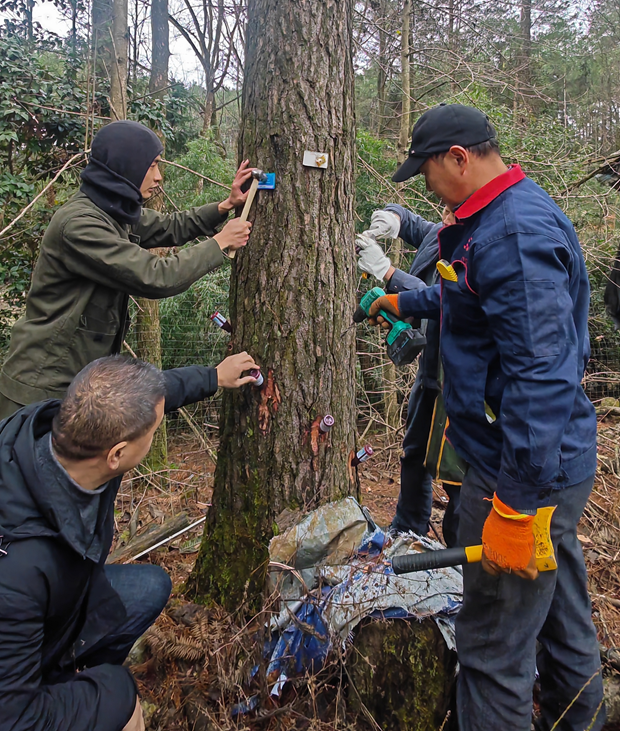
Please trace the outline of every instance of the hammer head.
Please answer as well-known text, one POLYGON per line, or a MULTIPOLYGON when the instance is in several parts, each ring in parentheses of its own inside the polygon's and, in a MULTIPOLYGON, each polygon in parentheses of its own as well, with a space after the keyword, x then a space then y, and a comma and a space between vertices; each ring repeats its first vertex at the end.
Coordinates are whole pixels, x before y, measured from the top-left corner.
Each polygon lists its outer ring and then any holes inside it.
POLYGON ((252 177, 260 182, 265 182, 267 179, 267 175, 263 170, 259 169, 253 169, 252 172, 252 177))

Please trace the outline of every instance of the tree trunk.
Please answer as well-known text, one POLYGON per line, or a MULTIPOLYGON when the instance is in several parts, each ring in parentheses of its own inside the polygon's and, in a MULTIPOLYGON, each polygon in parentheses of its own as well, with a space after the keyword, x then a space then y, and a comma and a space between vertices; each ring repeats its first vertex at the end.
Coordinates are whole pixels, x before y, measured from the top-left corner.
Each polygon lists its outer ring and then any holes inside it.
POLYGON ((26 0, 24 7, 24 13, 26 22, 27 36, 28 43, 31 44, 34 38, 34 32, 33 13, 35 4, 33 0, 26 0))
MULTIPOLYGON (((153 0, 151 16, 152 60, 149 90, 156 97, 163 99, 168 82, 169 42, 168 0, 153 0)), ((137 341, 137 353, 139 357, 161 368, 162 364, 161 335, 159 301, 138 298, 139 311, 136 319, 137 341)), ((164 419, 154 437, 153 442, 145 463, 152 471, 158 471, 166 468, 168 461, 168 450, 166 420, 164 419)), ((147 202, 147 206, 156 210, 163 210, 163 197, 157 196, 147 202)), ((166 249, 153 249, 152 254, 161 256, 167 254, 166 249)), ((161 140, 165 143, 161 130, 155 130, 161 140)))
POLYGON ((93 0, 92 5, 92 53, 96 63, 93 69, 93 74, 96 78, 103 79, 107 79, 113 62, 112 43, 113 0, 93 0))
POLYGON ((156 98, 163 99, 168 84, 169 50, 169 44, 168 0, 152 0, 151 11, 152 57, 151 73, 149 83, 149 92, 156 98))
POLYGON ((387 18, 387 5, 386 0, 380 0, 379 7, 378 17, 379 27, 379 54, 377 62, 378 67, 377 86, 377 105, 378 107, 376 131, 377 129, 377 137, 381 135, 385 125, 386 101, 386 89, 387 75, 386 71, 387 59, 387 33, 385 29, 387 18))
POLYGON ((207 88, 203 110, 203 125, 202 134, 207 135, 214 121, 215 99, 214 95, 211 90, 211 83, 207 81, 207 88))
POLYGON ((128 106, 127 101, 128 46, 128 0, 113 0, 113 21, 111 30, 112 36, 112 49, 113 53, 111 66, 108 70, 110 75, 110 100, 112 121, 126 119, 128 106))
MULTIPOLYGON (((137 304, 139 309, 136 317, 136 354, 140 359, 151 363, 161 369, 162 363, 161 336, 159 301, 142 298, 137 298, 137 304)), ((160 426, 154 436, 150 450, 143 463, 146 468, 156 472, 166 468, 168 463, 167 434, 166 418, 164 417, 160 426)), ((160 196, 149 207, 160 210, 162 202, 160 196)), ((151 251, 153 255, 161 255, 162 250, 155 249, 151 251)))
POLYGON ((525 113, 530 105, 528 96, 531 86, 531 31, 532 25, 531 18, 532 0, 521 0, 520 19, 520 28, 519 49, 517 63, 517 71, 515 81, 515 91, 514 112, 516 122, 526 124, 526 114, 519 116, 519 109, 523 109, 525 113))
POLYGON ((284 508, 314 508, 322 503, 357 491, 357 477, 350 465, 355 446, 355 354, 353 329, 342 338, 354 311, 354 100, 351 52, 353 0, 249 0, 240 156, 276 175, 277 190, 259 192, 254 209, 254 227, 248 247, 238 253, 233 268, 229 307, 234 324, 233 350, 250 352, 261 366, 265 385, 224 392, 220 426, 220 444, 213 497, 199 557, 188 585, 191 594, 236 610, 247 598, 250 611, 260 603, 268 561, 268 543, 273 534, 275 518, 284 508), (329 154, 327 169, 302 166, 304 149, 329 154), (333 414, 336 423, 328 435, 320 436, 317 425, 326 413, 333 414))
POLYGON ((358 711, 360 719, 364 718, 361 712, 364 705, 384 731, 431 731, 455 729, 456 725, 453 710, 450 719, 446 721, 454 690, 456 654, 449 650, 438 627, 432 619, 422 620, 366 620, 356 632, 349 667, 351 686, 349 690, 349 707, 358 711))
POLYGON ((411 0, 405 0, 403 10, 401 42, 401 77, 402 99, 398 152, 399 162, 403 162, 408 155, 411 127, 411 115, 410 60, 410 38, 411 0))
MULTIPOLYGON (((405 0, 403 8, 401 43, 401 77, 402 97, 400 127, 398 149, 398 164, 403 163, 408 155, 410 143, 411 121, 411 93, 410 70, 410 25, 412 9, 411 0, 405 0)), ((383 370, 384 390, 384 415, 388 431, 400 427, 400 412, 396 389, 396 370, 394 364, 386 357, 383 370)), ((402 247, 399 238, 393 244, 390 253, 391 262, 397 268, 399 267, 402 247)))

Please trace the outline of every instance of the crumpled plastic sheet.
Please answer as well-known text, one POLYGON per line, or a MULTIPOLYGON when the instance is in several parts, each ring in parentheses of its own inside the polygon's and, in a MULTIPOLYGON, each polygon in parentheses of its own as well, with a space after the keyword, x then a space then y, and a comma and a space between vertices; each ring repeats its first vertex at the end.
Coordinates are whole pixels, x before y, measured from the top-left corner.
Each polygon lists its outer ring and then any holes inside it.
POLYGON ((412 533, 402 534, 392 541, 377 527, 366 509, 362 509, 353 497, 323 506, 284 534, 273 539, 270 546, 270 559, 298 569, 314 569, 310 575, 313 579, 310 593, 303 594, 303 585, 290 586, 281 615, 271 620, 271 629, 279 634, 275 647, 271 646, 267 677, 276 680, 271 693, 278 696, 288 677, 320 668, 335 643, 345 643, 358 623, 365 617, 408 617, 420 620, 431 616, 437 624, 450 649, 455 649, 454 632, 454 617, 462 602, 462 573, 459 568, 436 569, 396 576, 391 569, 391 557, 416 550, 439 550, 444 548, 440 543, 412 533), (351 545, 354 536, 357 543, 351 545))

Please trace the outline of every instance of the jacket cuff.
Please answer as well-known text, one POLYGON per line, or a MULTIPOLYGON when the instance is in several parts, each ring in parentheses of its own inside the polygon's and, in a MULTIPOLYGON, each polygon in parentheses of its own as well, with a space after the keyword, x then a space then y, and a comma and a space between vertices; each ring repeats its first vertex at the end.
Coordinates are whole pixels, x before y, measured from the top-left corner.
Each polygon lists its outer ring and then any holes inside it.
POLYGON ((213 367, 195 366, 188 366, 164 371, 166 389, 165 406, 165 414, 189 404, 195 403, 214 395, 218 388, 217 370, 213 367))
POLYGON ((212 203, 199 207, 199 213, 200 217, 207 231, 211 232, 227 220, 230 212, 226 212, 225 214, 221 214, 218 207, 220 203, 212 203))
POLYGON ((405 272, 397 268, 390 279, 386 288, 387 293, 399 293, 404 291, 417 290, 426 286, 420 279, 405 272))
POLYGON ((520 513, 528 513, 537 509, 550 494, 551 490, 551 486, 535 486, 517 482, 509 477, 505 474, 500 473, 496 488, 496 495, 501 501, 515 510, 520 513))
POLYGON ((422 282, 422 280, 418 280, 421 286, 416 290, 410 290, 404 291, 398 294, 398 308, 402 318, 412 317, 420 319, 439 319, 440 309, 440 290, 438 285, 434 285, 429 287, 422 282))

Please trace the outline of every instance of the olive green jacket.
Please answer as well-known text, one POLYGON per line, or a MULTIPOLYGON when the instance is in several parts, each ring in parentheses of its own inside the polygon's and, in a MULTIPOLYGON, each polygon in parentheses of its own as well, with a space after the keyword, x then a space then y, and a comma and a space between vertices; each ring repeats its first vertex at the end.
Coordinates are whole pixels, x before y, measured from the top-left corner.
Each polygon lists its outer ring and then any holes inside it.
POLYGON ((0 375, 0 393, 23 406, 47 398, 62 398, 73 377, 87 364, 97 358, 119 352, 129 324, 127 311, 129 295, 158 299, 178 294, 222 263, 222 255, 218 242, 210 238, 166 257, 153 256, 148 248, 180 246, 199 236, 210 235, 227 218, 219 213, 217 204, 211 204, 167 216, 150 209, 143 209, 139 223, 131 227, 119 224, 99 208, 84 193, 78 193, 55 213, 43 238, 26 305, 26 312, 13 327, 8 355, 0 375))

